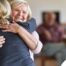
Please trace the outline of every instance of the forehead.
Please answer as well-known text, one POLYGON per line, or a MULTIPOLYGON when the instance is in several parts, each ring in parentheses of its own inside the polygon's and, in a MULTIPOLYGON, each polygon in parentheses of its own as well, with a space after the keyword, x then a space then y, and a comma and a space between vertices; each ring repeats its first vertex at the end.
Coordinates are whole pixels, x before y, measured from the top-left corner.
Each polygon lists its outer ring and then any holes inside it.
POLYGON ((21 10, 25 9, 24 10, 28 9, 28 5, 24 3, 15 3, 12 8, 15 9, 23 9, 21 10))
POLYGON ((55 13, 51 12, 49 12, 44 15, 46 16, 48 16, 51 17, 49 16, 54 17, 56 16, 55 13))

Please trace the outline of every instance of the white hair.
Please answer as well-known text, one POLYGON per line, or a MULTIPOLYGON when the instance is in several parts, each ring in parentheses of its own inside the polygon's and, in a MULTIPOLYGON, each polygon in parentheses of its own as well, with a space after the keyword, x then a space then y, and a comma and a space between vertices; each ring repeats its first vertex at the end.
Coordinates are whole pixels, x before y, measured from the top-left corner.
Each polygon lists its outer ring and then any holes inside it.
POLYGON ((31 19, 32 15, 32 13, 29 5, 27 1, 25 0, 14 0, 10 3, 12 8, 16 8, 14 7, 21 4, 27 4, 28 10, 27 10, 29 14, 28 20, 29 19, 31 19))

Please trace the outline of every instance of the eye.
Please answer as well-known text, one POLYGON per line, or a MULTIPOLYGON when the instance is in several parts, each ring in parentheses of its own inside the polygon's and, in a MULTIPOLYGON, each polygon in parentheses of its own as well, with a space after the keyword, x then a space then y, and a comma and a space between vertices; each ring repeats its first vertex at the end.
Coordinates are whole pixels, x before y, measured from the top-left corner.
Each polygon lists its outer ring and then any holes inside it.
POLYGON ((24 11, 22 12, 25 14, 28 12, 24 11))

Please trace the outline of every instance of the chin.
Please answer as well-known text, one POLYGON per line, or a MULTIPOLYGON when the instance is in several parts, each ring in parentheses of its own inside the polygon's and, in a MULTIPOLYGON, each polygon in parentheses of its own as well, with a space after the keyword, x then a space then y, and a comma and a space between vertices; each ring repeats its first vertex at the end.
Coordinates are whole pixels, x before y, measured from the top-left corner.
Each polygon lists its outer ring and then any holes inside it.
POLYGON ((16 19, 16 22, 26 22, 26 20, 16 19))

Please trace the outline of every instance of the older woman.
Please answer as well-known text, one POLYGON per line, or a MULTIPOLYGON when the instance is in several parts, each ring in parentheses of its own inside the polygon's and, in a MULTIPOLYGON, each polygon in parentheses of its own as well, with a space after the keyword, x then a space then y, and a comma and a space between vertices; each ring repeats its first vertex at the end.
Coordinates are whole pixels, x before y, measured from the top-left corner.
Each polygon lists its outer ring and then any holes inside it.
MULTIPOLYGON (((14 22, 20 21, 25 23, 26 21, 31 20, 31 24, 32 22, 33 17, 32 19, 32 13, 30 8, 28 4, 25 0, 15 0, 11 2, 12 13, 11 16, 12 17, 14 22)), ((32 32, 32 35, 26 31, 27 32, 20 30, 20 32, 18 33, 22 38, 23 39, 24 37, 24 40, 31 50, 32 50, 32 52, 30 50, 31 56, 32 58, 33 56, 32 57, 33 54, 31 53, 33 52, 34 53, 39 53, 41 51, 42 45, 41 41, 39 40, 39 36, 37 32, 35 31, 32 32), (28 36, 22 36, 22 32, 25 32, 25 34, 23 34, 28 36), (27 39, 29 38, 29 37, 30 36, 29 42, 27 39), (36 43, 34 43, 35 41, 36 43), (37 43, 37 47, 36 46, 37 43), (26 39, 26 37, 27 37, 27 38, 26 39), (30 41, 30 39, 31 39, 31 40, 30 41), (32 44, 31 45, 31 43, 32 43, 32 44)), ((33 21, 34 23, 34 20, 33 21)), ((17 26, 16 25, 16 27, 17 27, 17 26)), ((31 27, 32 29, 32 26, 31 27)), ((20 28, 19 27, 19 29, 20 29, 20 28)))
POLYGON ((35 53, 41 52, 40 51, 42 47, 42 44, 39 40, 39 39, 38 35, 36 31, 32 30, 30 34, 30 31, 27 30, 23 27, 22 28, 22 23, 25 24, 26 22, 30 24, 27 25, 30 25, 31 25, 31 28, 30 27, 30 26, 28 27, 30 28, 30 30, 34 27, 32 27, 34 24, 32 22, 36 20, 32 20, 33 21, 31 22, 27 22, 30 21, 31 21, 31 17, 30 12, 29 6, 27 2, 26 1, 22 1, 16 0, 11 3, 12 8, 12 12, 11 16, 12 20, 10 21, 13 22, 8 25, 6 25, 2 26, 4 25, 0 26, 0 27, 6 29, 2 31, 6 32, 4 33, 1 32, 1 34, 2 34, 7 38, 6 43, 3 47, 2 50, 2 61, 1 66, 11 66, 9 65, 14 66, 23 66, 21 65, 26 66, 34 66, 34 64, 29 56, 29 50, 28 52, 29 48, 35 53), (40 48, 39 46, 40 43, 40 48))

